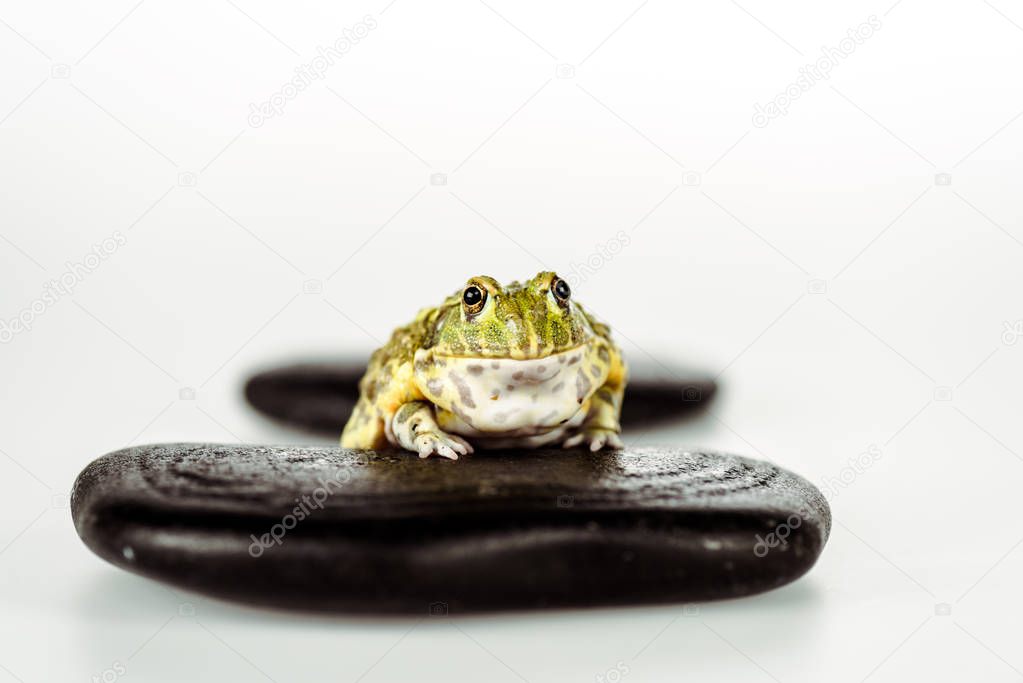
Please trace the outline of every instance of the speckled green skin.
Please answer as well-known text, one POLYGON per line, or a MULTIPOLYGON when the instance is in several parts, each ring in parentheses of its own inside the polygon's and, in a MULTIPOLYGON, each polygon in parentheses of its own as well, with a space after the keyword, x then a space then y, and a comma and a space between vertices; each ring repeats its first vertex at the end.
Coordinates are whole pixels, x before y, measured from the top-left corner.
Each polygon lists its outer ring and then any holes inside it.
POLYGON ((503 288, 495 279, 485 276, 474 277, 468 282, 488 290, 487 304, 479 314, 471 318, 464 314, 460 302, 462 290, 451 296, 438 310, 437 324, 432 338, 424 339, 423 348, 432 348, 438 354, 460 357, 467 356, 488 358, 535 359, 580 346, 594 336, 594 322, 575 301, 564 306, 558 303, 550 291, 551 281, 556 276, 552 273, 542 273, 524 285, 515 283, 503 288))
POLYGON ((472 277, 465 286, 477 286, 487 294, 481 310, 472 312, 462 301, 464 287, 435 308, 423 309, 412 323, 395 331, 387 345, 376 351, 360 384, 360 399, 341 437, 343 448, 380 448, 390 442, 426 456, 434 453, 454 459, 473 451, 471 442, 488 447, 535 447, 560 442, 568 448, 582 443, 593 449, 621 446, 619 418, 627 376, 627 369, 606 325, 596 321, 574 300, 561 301, 551 290, 559 277, 544 271, 527 282, 503 286, 489 276, 472 277))

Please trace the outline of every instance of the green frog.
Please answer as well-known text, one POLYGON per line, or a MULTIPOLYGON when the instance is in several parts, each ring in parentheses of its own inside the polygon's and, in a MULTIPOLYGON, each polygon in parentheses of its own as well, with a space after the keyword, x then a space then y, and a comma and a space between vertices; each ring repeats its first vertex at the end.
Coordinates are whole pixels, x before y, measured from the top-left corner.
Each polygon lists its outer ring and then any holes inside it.
POLYGON ((515 282, 504 286, 490 276, 475 276, 438 306, 421 310, 413 322, 396 330, 387 344, 374 353, 360 385, 360 397, 340 439, 342 448, 378 449, 392 443, 425 458, 436 455, 454 460, 479 448, 530 448, 560 444, 565 447, 620 448, 620 416, 628 372, 619 347, 611 339, 610 330, 574 301, 569 283, 552 272, 542 272, 524 283, 515 282))

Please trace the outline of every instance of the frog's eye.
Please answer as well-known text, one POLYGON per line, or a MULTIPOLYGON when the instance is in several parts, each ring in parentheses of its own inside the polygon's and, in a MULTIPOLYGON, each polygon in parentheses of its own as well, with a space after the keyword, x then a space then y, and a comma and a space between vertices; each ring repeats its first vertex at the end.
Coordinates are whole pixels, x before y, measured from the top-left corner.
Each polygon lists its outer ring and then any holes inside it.
POLYGON ((571 289, 567 281, 557 277, 552 283, 551 290, 556 300, 562 304, 567 304, 571 296, 571 289))
POLYGON ((480 312, 485 304, 487 296, 486 291, 476 285, 470 285, 464 290, 462 300, 464 309, 467 315, 472 315, 480 312))

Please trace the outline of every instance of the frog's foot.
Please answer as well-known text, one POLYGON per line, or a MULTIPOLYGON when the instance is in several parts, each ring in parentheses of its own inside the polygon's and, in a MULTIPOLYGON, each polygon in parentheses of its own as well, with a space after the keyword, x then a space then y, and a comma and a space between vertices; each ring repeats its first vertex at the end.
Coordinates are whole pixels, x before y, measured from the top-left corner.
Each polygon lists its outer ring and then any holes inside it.
POLYGON ((426 401, 412 401, 401 405, 390 420, 392 440, 405 449, 418 453, 421 458, 426 458, 435 453, 443 457, 455 460, 461 455, 466 455, 473 452, 472 446, 462 438, 443 431, 436 422, 433 405, 426 401))
POLYGON ((474 453, 471 445, 461 437, 444 432, 439 430, 417 433, 413 442, 420 458, 426 458, 435 453, 439 455, 456 461, 459 456, 474 453))
POLYGON ((606 446, 613 449, 623 449, 624 445, 616 431, 609 429, 593 427, 589 428, 584 428, 580 431, 567 439, 563 443, 564 448, 573 448, 582 445, 588 444, 590 451, 595 452, 600 450, 606 446))

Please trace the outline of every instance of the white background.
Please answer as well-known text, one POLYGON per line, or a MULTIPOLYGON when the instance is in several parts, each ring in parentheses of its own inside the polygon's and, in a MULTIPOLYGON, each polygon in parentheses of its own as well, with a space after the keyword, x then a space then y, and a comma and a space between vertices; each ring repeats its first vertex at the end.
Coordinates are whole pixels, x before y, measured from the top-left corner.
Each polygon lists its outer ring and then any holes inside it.
POLYGON ((1023 87, 1023 8, 1010 0, 672 3, 411 2, 122 1, 0 3, 0 320, 31 316, 33 329, 8 335, 0 349, 0 681, 393 680, 615 681, 621 666, 626 680, 1017 680, 1022 677, 1019 488, 1023 475, 1020 399, 1023 262, 1023 87), (73 531, 66 497, 76 474, 93 458, 129 444, 175 440, 270 442, 309 441, 260 419, 240 401, 240 384, 255 368, 344 351, 364 353, 422 306, 434 304, 475 273, 516 280, 546 268, 575 275, 576 295, 612 324, 630 358, 695 365, 719 376, 722 390, 708 415, 675 428, 628 436, 627 441, 720 448, 770 459, 817 482, 847 476, 830 494, 836 522, 825 552, 809 576, 767 595, 717 604, 417 620, 298 616, 222 604, 129 575, 90 555, 73 531), (249 112, 367 14, 377 27, 260 128, 248 125, 249 112), (882 26, 764 128, 751 115, 873 14, 882 26), (55 301, 37 303, 45 286, 118 230, 126 242, 55 301), (596 255, 622 230, 630 243, 611 258, 596 255), (846 463, 873 447, 880 456, 853 474, 846 463))

